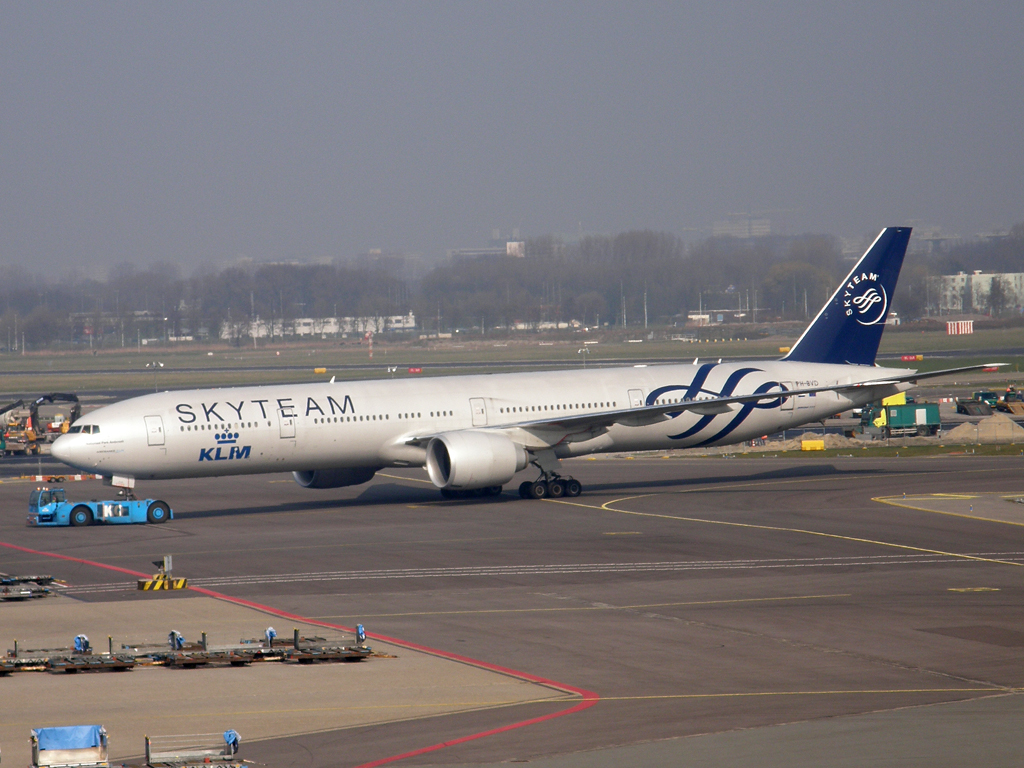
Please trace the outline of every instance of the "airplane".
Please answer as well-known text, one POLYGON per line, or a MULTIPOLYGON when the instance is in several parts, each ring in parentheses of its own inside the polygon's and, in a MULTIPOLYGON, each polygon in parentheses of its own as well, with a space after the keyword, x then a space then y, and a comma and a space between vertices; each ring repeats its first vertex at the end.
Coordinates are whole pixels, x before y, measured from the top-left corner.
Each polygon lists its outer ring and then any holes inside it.
POLYGON ((980 365, 930 372, 876 367, 875 359, 912 229, 884 228, 791 349, 781 360, 654 365, 442 377, 412 380, 336 381, 283 385, 175 391, 149 394, 106 406, 79 418, 52 446, 52 456, 74 468, 102 475, 109 484, 131 491, 136 481, 287 472, 304 488, 327 489, 367 483, 377 471, 390 467, 425 467, 431 481, 445 497, 498 495, 517 473, 533 466, 539 475, 519 485, 523 498, 574 497, 583 492, 582 483, 563 472, 560 459, 598 453, 734 444, 813 422, 911 388, 919 380, 985 367, 980 365))

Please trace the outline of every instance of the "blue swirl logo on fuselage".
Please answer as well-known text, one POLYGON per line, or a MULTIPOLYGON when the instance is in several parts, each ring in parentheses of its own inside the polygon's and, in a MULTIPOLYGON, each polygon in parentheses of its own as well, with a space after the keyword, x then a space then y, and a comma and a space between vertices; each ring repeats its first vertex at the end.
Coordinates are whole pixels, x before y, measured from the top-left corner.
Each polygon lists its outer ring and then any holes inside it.
MULTIPOLYGON (((705 394, 715 398, 729 397, 735 394, 735 389, 744 378, 752 373, 763 373, 763 369, 751 368, 741 368, 730 374, 720 392, 703 388, 711 371, 718 364, 704 364, 698 370, 689 385, 669 385, 656 389, 649 394, 646 400, 646 405, 655 405, 660 397, 670 392, 684 391, 682 401, 692 401, 705 394)), ((769 410, 780 406, 784 398, 780 396, 771 400, 746 403, 737 411, 727 425, 713 435, 698 443, 694 447, 704 446, 725 438, 743 423, 755 409, 769 410)), ((695 424, 682 432, 667 437, 674 440, 683 440, 697 435, 709 426, 716 416, 726 414, 711 414, 702 416, 695 424)), ((753 394, 767 393, 776 388, 788 391, 780 382, 769 381, 761 384, 754 390, 753 394)), ((686 410, 668 412, 669 417, 674 418, 686 412, 686 410)))

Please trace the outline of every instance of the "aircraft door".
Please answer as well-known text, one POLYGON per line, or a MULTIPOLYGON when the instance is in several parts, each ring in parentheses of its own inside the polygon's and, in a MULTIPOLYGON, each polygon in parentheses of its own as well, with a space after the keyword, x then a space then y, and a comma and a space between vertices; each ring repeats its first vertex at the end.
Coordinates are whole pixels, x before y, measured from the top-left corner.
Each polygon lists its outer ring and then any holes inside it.
POLYGON ((632 389, 628 391, 630 407, 635 408, 642 407, 644 404, 644 398, 643 391, 639 389, 632 389))
POLYGON ((487 422, 487 414, 485 400, 482 398, 471 398, 470 402, 472 417, 472 425, 475 427, 482 426, 486 426, 487 422))
POLYGON ((144 419, 146 425, 148 442, 148 446, 164 446, 165 440, 162 420, 161 416, 155 415, 153 416, 145 416, 144 419))
POLYGON ((295 439, 295 417, 291 415, 285 415, 285 411, 283 409, 278 411, 280 423, 280 437, 283 439, 295 439))
MULTIPOLYGON (((781 410, 788 411, 792 411, 794 408, 795 397, 789 397, 784 399, 781 405, 781 410)), ((781 382, 782 386, 787 390, 791 390, 794 388, 792 382, 781 382)))

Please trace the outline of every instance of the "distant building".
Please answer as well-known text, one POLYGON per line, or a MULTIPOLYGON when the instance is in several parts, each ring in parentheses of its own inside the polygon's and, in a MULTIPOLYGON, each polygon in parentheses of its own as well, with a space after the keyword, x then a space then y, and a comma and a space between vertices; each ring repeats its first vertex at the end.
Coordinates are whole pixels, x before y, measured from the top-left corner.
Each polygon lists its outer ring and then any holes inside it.
POLYGON ((985 273, 977 270, 970 274, 962 272, 956 275, 929 277, 928 285, 930 305, 938 310, 938 314, 995 314, 1020 313, 1024 307, 1024 273, 985 273), (997 280, 1001 282, 993 294, 993 286, 997 280))
POLYGON ((220 337, 227 340, 241 338, 267 338, 273 336, 300 337, 307 336, 331 336, 355 334, 393 332, 409 332, 416 329, 415 315, 411 312, 405 315, 329 318, 298 318, 288 321, 256 319, 222 324, 220 337))
POLYGON ((505 256, 511 256, 522 258, 526 256, 525 241, 508 241, 503 244, 474 248, 451 249, 447 253, 449 260, 454 261, 505 256))
POLYGON ((730 323, 741 323, 750 322, 750 317, 746 311, 735 309, 706 309, 700 312, 687 313, 685 325, 700 327, 730 323))
POLYGON ((771 223, 769 218, 755 218, 743 216, 730 219, 732 220, 713 222, 713 236, 730 236, 745 239, 760 237, 771 235, 771 223))

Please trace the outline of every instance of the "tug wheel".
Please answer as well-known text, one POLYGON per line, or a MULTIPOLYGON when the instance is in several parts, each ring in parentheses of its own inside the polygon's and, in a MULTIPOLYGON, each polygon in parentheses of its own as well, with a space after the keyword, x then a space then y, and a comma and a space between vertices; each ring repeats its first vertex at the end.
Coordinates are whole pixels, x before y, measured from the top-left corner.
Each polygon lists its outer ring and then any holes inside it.
POLYGON ((155 501, 147 508, 147 519, 149 523, 157 524, 165 522, 169 517, 170 511, 168 506, 165 502, 159 501, 155 501))
POLYGON ((77 527, 89 525, 92 521, 92 513, 88 506, 78 506, 73 508, 70 514, 70 524, 77 527))

